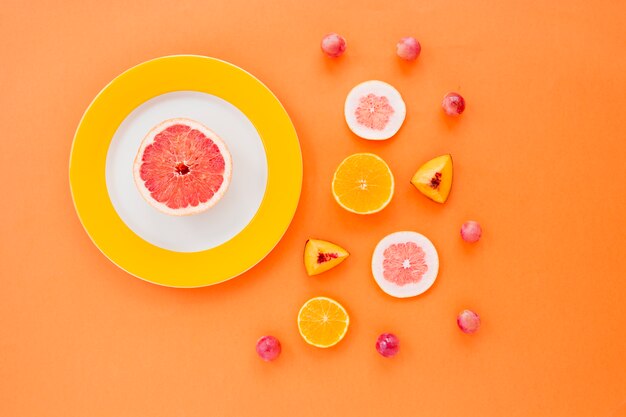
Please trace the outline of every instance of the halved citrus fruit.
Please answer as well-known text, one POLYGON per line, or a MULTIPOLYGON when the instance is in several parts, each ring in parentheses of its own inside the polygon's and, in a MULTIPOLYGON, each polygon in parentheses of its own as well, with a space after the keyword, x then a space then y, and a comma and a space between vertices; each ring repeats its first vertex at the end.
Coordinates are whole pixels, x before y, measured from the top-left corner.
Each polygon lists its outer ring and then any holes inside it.
POLYGON ((300 310, 298 316, 298 327, 301 335, 307 343, 320 348, 327 348, 335 345, 343 339, 348 329, 349 323, 349 317, 344 307, 334 300, 326 297, 316 297, 307 301, 300 310))
POLYGON ((370 140, 387 140, 396 134, 404 122, 406 115, 406 106, 399 92, 392 86, 387 83, 376 80, 371 80, 359 84, 350 91, 346 99, 344 107, 344 115, 349 128, 359 137, 370 140))
POLYGON ((439 266, 439 260, 437 252, 431 241, 423 235, 413 231, 403 231, 389 234, 377 244, 372 257, 372 272, 375 280, 382 290, 389 295, 400 298, 412 297, 423 293, 432 286, 438 274, 439 266))
POLYGON ((134 162, 133 172, 136 185, 140 193, 149 204, 164 213, 177 216, 196 214, 207 210, 216 204, 224 195, 230 182, 232 167, 231 157, 225 144, 219 136, 203 125, 190 119, 178 118, 165 121, 151 129, 142 142, 134 162))
POLYGON ((344 159, 335 171, 332 183, 332 193, 338 204, 348 211, 359 214, 370 214, 378 212, 387 206, 393 197, 394 189, 394 177, 389 167, 384 160, 375 154, 367 153, 356 153, 344 159))

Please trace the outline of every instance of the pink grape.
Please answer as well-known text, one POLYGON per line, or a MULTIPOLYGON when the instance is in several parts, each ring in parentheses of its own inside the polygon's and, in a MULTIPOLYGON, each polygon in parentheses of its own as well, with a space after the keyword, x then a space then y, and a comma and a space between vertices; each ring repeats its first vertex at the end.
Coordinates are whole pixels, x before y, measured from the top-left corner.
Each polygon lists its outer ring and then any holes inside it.
POLYGON ((399 57, 405 60, 411 61, 416 59, 419 55, 421 51, 421 46, 419 42, 415 38, 411 37, 404 37, 399 40, 396 46, 396 52, 399 57))
POLYGON ((460 312, 457 317, 457 323, 459 327, 464 333, 469 334, 475 333, 479 328, 481 324, 479 314, 467 309, 460 312))
POLYGON ((465 106, 465 101, 463 97, 457 93, 451 92, 444 96, 444 98, 442 102, 442 106, 446 114, 453 116, 457 116, 464 112, 465 106))
POLYGON ((341 56, 345 52, 347 45, 346 41, 343 37, 338 34, 334 33, 330 33, 323 38, 321 44, 321 48, 324 53, 330 57, 335 58, 341 56))
POLYGON ((399 339, 394 334, 388 333, 382 333, 378 338, 376 342, 376 349, 382 356, 387 358, 395 356, 399 351, 399 339))
POLYGON ((268 361, 273 361, 280 355, 281 351, 281 345, 278 339, 273 336, 270 335, 261 337, 257 342, 256 347, 256 352, 263 360, 268 361))
POLYGON ((474 243, 478 241, 482 235, 482 231, 481 227, 479 223, 475 221, 466 221, 462 226, 460 232, 463 240, 470 243, 474 243))

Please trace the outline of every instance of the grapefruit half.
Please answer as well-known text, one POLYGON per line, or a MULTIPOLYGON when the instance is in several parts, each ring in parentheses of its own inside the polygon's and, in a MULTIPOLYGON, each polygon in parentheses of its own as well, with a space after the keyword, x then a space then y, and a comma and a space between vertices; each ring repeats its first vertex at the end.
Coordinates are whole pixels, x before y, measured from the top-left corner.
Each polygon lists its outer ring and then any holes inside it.
POLYGON ((218 135, 205 126, 191 119, 177 118, 167 120, 152 128, 142 141, 134 162, 133 173, 136 185, 143 198, 153 207, 166 214, 180 216, 197 214, 205 211, 214 206, 224 195, 229 185, 232 171, 232 159, 226 145, 218 135))

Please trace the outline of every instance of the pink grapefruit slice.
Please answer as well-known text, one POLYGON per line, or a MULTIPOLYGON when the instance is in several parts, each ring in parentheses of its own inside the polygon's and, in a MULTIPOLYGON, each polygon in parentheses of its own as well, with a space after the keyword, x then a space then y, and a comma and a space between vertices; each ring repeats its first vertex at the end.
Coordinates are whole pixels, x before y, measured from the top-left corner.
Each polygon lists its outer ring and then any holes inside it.
POLYGON ((359 84, 352 89, 347 96, 344 107, 344 114, 347 125, 353 133, 362 138, 370 140, 387 140, 396 134, 404 122, 406 115, 406 106, 399 92, 391 85, 382 81, 371 80, 359 84))
POLYGON ((207 127, 193 120, 182 118, 177 118, 165 121, 151 129, 142 142, 134 162, 133 172, 136 185, 143 198, 152 206, 162 212, 170 215, 181 216, 197 214, 205 211, 214 206, 224 195, 229 185, 232 171, 232 161, 230 153, 221 138, 207 127))
POLYGON ((436 249, 430 240, 417 232, 407 231, 403 231, 389 234, 377 244, 372 259, 372 273, 377 283, 384 292, 394 297, 405 298, 416 296, 424 292, 430 288, 437 277, 439 266, 439 259, 436 249))

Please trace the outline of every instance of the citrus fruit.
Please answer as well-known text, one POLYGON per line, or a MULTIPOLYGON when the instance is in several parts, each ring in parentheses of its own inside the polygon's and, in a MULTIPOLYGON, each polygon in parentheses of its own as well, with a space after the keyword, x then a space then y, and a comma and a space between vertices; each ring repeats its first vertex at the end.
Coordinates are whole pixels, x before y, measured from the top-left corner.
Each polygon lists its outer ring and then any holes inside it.
POLYGON ((136 185, 140 193, 149 204, 163 213, 179 216, 196 214, 205 211, 216 204, 224 195, 230 183, 232 164, 231 156, 225 144, 218 135, 198 122, 188 119, 178 118, 165 121, 151 129, 142 142, 134 162, 133 173, 136 185))
POLYGON ((430 288, 437 277, 439 266, 438 254, 434 246, 428 238, 416 232, 408 231, 402 231, 388 235, 377 244, 372 257, 372 271, 375 281, 385 293, 398 298, 412 297, 421 294, 430 288))
POLYGON ((411 179, 411 183, 423 194, 432 200, 439 203, 444 203, 447 199, 451 189, 453 174, 453 167, 451 155, 447 154, 432 159, 421 166, 411 179))
POLYGON ((346 259, 349 255, 348 251, 337 245, 323 240, 309 239, 306 243, 304 253, 304 263, 306 271, 309 276, 320 274, 338 265, 346 259))
POLYGON ((406 106, 399 92, 392 86, 387 83, 376 80, 370 80, 355 86, 348 94, 345 102, 344 111, 346 122, 353 133, 362 138, 372 140, 383 140, 388 139, 396 134, 404 122, 406 114, 406 106))
POLYGON ((301 335, 307 343, 320 348, 327 348, 333 346, 343 339, 348 329, 349 323, 349 317, 345 309, 336 301, 326 297, 316 297, 307 301, 300 310, 298 316, 298 327, 301 335))
POLYGON ((383 159, 376 155, 369 153, 356 153, 344 159, 335 171, 332 183, 332 192, 335 199, 340 206, 351 212, 359 214, 369 214, 378 212, 387 206, 393 197, 394 189, 394 180, 392 172, 383 159))

